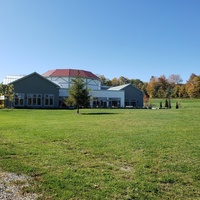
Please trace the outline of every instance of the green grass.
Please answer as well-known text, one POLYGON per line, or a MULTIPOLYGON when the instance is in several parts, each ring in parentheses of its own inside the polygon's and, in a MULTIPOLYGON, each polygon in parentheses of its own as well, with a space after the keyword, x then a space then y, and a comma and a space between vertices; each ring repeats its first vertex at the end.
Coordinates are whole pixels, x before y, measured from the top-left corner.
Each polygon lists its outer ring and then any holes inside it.
MULTIPOLYGON (((200 199, 200 100, 181 100, 181 109, 174 109, 176 100, 172 100, 172 109, 153 110, 145 109, 85 109, 81 110, 82 115, 77 115, 74 110, 0 110, 0 170, 26 174, 34 178, 33 184, 31 188, 25 189, 29 192, 35 192, 42 195, 41 199, 128 199, 200 199)), ((160 100, 151 100, 158 108, 160 100)))

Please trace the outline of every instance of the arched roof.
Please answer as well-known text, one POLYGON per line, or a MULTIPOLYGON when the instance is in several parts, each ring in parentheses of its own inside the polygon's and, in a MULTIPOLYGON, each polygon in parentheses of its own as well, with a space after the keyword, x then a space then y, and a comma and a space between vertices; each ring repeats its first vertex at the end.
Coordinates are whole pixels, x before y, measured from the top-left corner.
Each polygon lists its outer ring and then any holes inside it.
POLYGON ((71 69, 53 69, 55 70, 50 70, 46 72, 43 74, 41 74, 45 77, 77 77, 79 72, 80 77, 87 78, 95 79, 99 79, 99 77, 98 77, 91 72, 83 70, 71 69))

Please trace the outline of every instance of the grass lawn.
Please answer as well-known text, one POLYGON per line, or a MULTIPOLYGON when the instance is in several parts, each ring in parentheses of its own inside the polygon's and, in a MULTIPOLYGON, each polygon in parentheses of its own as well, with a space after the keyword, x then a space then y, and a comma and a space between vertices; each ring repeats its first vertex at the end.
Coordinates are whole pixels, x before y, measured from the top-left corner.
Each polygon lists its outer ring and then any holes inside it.
MULTIPOLYGON (((4 109, 0 110, 0 170, 5 171, 26 174, 33 177, 33 182, 31 187, 24 188, 25 192, 34 192, 42 195, 40 199, 87 199, 98 200, 110 199, 200 199, 200 100, 181 100, 181 109, 174 109, 176 100, 172 100, 172 109, 153 110, 145 109, 86 109, 80 110, 81 114, 77 115, 75 110, 8 110, 4 109)), ((158 107, 160 100, 152 100, 152 103, 158 107)))

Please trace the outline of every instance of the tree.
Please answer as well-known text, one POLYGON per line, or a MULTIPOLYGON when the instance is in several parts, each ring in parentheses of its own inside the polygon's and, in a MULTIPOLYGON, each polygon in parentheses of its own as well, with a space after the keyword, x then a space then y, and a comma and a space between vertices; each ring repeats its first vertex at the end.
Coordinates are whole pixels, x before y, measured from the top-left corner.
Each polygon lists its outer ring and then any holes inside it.
POLYGON ((166 75, 163 75, 159 77, 158 80, 158 85, 159 87, 158 92, 159 90, 158 94, 158 98, 168 97, 169 85, 168 81, 165 76, 166 75))
POLYGON ((112 86, 116 86, 120 85, 119 82, 119 81, 116 77, 112 79, 112 86))
POLYGON ((179 96, 181 98, 188 98, 188 94, 186 90, 186 84, 182 84, 180 87, 179 96))
POLYGON ((166 98, 165 104, 165 108, 168 108, 169 107, 168 100, 166 98))
POLYGON ((176 103, 176 109, 178 109, 179 108, 178 101, 176 103))
POLYGON ((192 73, 189 79, 186 84, 186 91, 188 94, 190 98, 198 98, 200 95, 200 76, 195 75, 197 74, 192 73))
POLYGON ((112 81, 109 79, 107 79, 106 85, 108 86, 112 86, 112 81))
POLYGON ((133 85, 139 89, 142 90, 142 88, 143 88, 145 83, 139 79, 130 79, 129 82, 133 84, 131 85, 133 85))
POLYGON ((72 107, 76 105, 75 99, 71 96, 70 96, 64 100, 65 105, 72 107))
POLYGON ((129 79, 123 76, 120 76, 118 79, 119 85, 123 85, 129 83, 130 82, 129 79))
POLYGON ((0 97, 3 93, 3 85, 4 84, 0 83, 0 97))
POLYGON ((12 107, 12 103, 14 98, 14 88, 13 84, 10 84, 6 85, 0 84, 0 96, 3 95, 7 101, 11 103, 11 107, 12 107))
POLYGON ((149 97, 147 90, 148 82, 143 82, 143 84, 141 88, 140 87, 141 91, 143 91, 143 93, 149 97))
POLYGON ((149 102, 149 97, 145 94, 144 93, 143 99, 145 106, 147 106, 149 102))
POLYGON ((193 83, 191 87, 189 88, 191 89, 190 93, 190 97, 193 98, 200 98, 200 76, 197 76, 193 78, 193 83))
POLYGON ((79 108, 83 106, 85 107, 89 106, 90 98, 88 89, 87 89, 83 79, 80 77, 80 73, 78 70, 78 74, 76 78, 72 80, 73 84, 69 91, 69 101, 71 101, 71 103, 75 104, 75 105, 77 108, 77 114, 79 114, 79 108))
POLYGON ((153 76, 152 76, 146 88, 148 94, 150 98, 154 98, 158 96, 156 94, 157 84, 157 78, 153 76))
POLYGON ((107 83, 108 79, 103 75, 100 75, 98 76, 100 80, 102 85, 107 85, 107 83))
POLYGON ((171 97, 176 98, 180 97, 180 91, 181 85, 180 84, 176 84, 173 89, 171 95, 171 97))
POLYGON ((183 81, 180 76, 180 75, 179 75, 174 74, 170 75, 168 79, 169 83, 179 84, 183 81))

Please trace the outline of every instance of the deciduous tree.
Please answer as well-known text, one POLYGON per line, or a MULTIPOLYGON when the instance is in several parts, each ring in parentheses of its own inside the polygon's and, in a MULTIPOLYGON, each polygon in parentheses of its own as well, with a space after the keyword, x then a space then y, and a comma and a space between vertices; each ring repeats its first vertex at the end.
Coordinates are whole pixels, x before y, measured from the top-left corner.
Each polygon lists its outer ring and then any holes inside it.
POLYGON ((106 85, 107 81, 107 79, 104 75, 100 75, 97 77, 99 77, 102 85, 106 85))
POLYGON ((190 88, 190 97, 193 98, 200 98, 200 76, 197 76, 193 78, 193 83, 190 88))
POLYGON ((123 85, 131 82, 130 81, 128 78, 127 78, 123 76, 120 76, 118 80, 119 84, 119 85, 123 85))
POLYGON ((156 92, 157 87, 158 83, 157 85, 157 81, 156 77, 152 76, 148 84, 146 90, 147 88, 147 92, 150 98, 154 98, 157 97, 156 92))
POLYGON ((193 73, 190 75, 190 77, 186 84, 186 90, 190 98, 197 98, 200 94, 197 94, 200 92, 198 92, 200 87, 199 83, 199 79, 197 75, 193 73))
POLYGON ((0 95, 3 95, 7 101, 11 103, 11 107, 13 102, 14 96, 14 88, 13 84, 10 84, 6 85, 0 84, 0 95))
POLYGON ((170 75, 168 79, 169 83, 179 84, 183 82, 182 77, 181 79, 180 75, 173 74, 171 75, 170 75))
POLYGON ((112 86, 118 86, 119 85, 119 81, 116 77, 112 79, 112 86))

